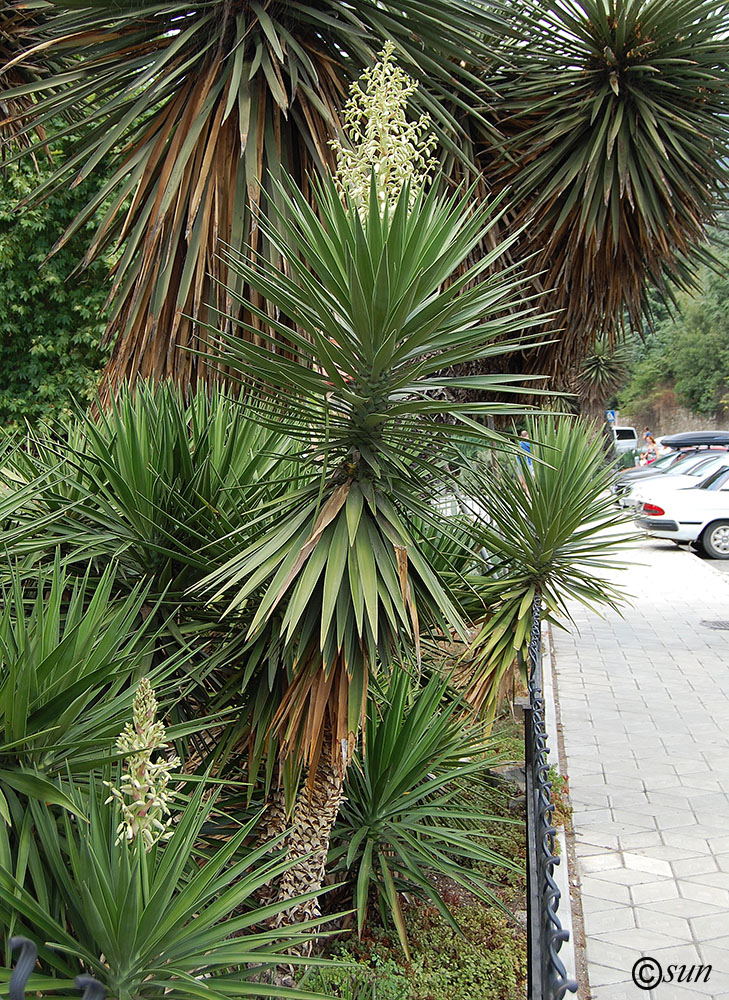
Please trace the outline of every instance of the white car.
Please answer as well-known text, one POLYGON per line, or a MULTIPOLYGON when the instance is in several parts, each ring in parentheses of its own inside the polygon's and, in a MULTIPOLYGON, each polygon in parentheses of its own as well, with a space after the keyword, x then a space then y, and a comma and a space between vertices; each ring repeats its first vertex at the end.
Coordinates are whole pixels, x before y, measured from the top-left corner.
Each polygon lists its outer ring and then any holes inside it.
POLYGON ((693 542, 709 556, 718 559, 729 559, 729 468, 721 468, 701 484, 693 488, 673 491, 659 495, 658 490, 651 499, 643 501, 636 519, 637 525, 653 537, 669 539, 677 543, 693 542))
POLYGON ((649 499, 658 491, 670 492, 696 486, 717 470, 729 466, 729 452, 703 452, 687 458, 662 472, 657 472, 655 477, 651 476, 636 480, 635 485, 631 486, 628 491, 617 497, 620 506, 637 509, 644 500, 649 499))

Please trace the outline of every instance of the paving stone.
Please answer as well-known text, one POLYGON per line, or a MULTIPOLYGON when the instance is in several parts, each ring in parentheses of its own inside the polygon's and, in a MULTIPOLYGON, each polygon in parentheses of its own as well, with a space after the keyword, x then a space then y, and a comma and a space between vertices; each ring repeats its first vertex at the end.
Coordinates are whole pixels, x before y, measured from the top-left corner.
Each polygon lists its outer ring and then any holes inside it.
POLYGON ((696 857, 671 860, 671 868, 677 877, 684 877, 692 875, 699 875, 711 872, 718 872, 718 867, 716 858, 710 855, 696 857))
POLYGON ((645 929, 667 934, 682 941, 691 941, 693 937, 693 932, 688 919, 677 916, 657 910, 652 910, 647 907, 636 907, 636 925, 645 929))
POLYGON ((716 938, 711 938, 706 941, 707 946, 717 949, 721 949, 729 952, 729 935, 716 938))
POLYGON ((729 910, 729 891, 722 888, 718 888, 699 883, 692 882, 686 879, 681 879, 679 885, 679 889, 682 896, 687 899, 700 901, 722 907, 729 910))
MULTIPOLYGON (((631 991, 635 989, 631 979, 620 983, 613 983, 609 985, 593 988, 590 996, 592 1000, 637 1000, 631 991)), ((650 994, 644 994, 644 996, 650 999, 650 994)))
MULTIPOLYGON (((648 996, 653 997, 657 1000, 696 1000, 706 1000, 706 994, 697 989, 696 984, 686 985, 677 985, 673 983, 663 983, 658 989, 642 996, 648 996), (670 994, 666 995, 666 990, 670 990, 670 994)), ((720 995, 711 992, 709 995, 713 1000, 720 1000, 720 995)), ((714 987, 713 982, 708 985, 713 991, 714 987)), ((630 1000, 638 1000, 637 994, 630 1000)))
MULTIPOLYGON (((648 856, 657 858, 671 862, 679 860, 687 860, 696 861, 702 863, 708 863, 709 856, 697 856, 686 850, 666 845, 661 843, 645 847, 640 846, 630 847, 633 853, 643 853, 648 856)), ((631 845, 624 845, 625 850, 631 845)))
POLYGON ((581 879, 581 891, 585 894, 600 899, 612 900, 617 903, 629 904, 631 902, 629 886, 603 880, 592 876, 586 876, 581 879))
MULTIPOLYGON (((600 987, 609 986, 621 983, 626 983, 631 980, 626 980, 624 970, 614 968, 596 963, 591 963, 589 970, 590 985, 593 992, 593 997, 597 996, 595 990, 600 987)), ((605 997, 613 994, 604 993, 605 997)))
POLYGON ((691 966, 692 965, 701 965, 701 958, 696 944, 688 944, 682 942, 678 945, 671 945, 665 948, 656 948, 650 951, 650 956, 658 960, 664 968, 670 964, 691 966))
POLYGON ((705 873, 691 873, 687 880, 693 883, 704 884, 719 888, 729 889, 729 873, 716 871, 705 873))
POLYGON ((664 877, 651 872, 640 871, 623 868, 604 870, 593 873, 595 878, 607 882, 633 886, 653 882, 658 878, 664 877))
MULTIPOLYGON (((642 906, 691 919, 697 917, 708 915, 726 914, 726 909, 700 900, 677 897, 651 901, 635 901, 642 906)), ((666 882, 666 886, 672 886, 678 894, 678 889, 674 883, 666 882)), ((633 890, 634 898, 637 890, 644 888, 640 886, 633 890)))
POLYGON ((666 879, 661 881, 653 881, 638 885, 632 886, 631 892, 633 901, 636 906, 658 902, 664 902, 676 899, 679 897, 678 887, 675 881, 666 879))
POLYGON ((664 933, 646 928, 612 930, 601 933, 597 936, 600 940, 638 950, 647 955, 651 955, 661 949, 675 948, 677 951, 685 948, 687 943, 685 939, 672 937, 664 933))
MULTIPOLYGON (((641 853, 641 849, 651 848, 662 849, 666 848, 662 841, 660 832, 656 830, 652 830, 636 834, 625 835, 620 837, 620 846, 624 851, 628 851, 636 853, 641 853)), ((653 850, 648 850, 649 856, 662 857, 653 850)))
POLYGON ((713 853, 707 840, 698 836, 688 836, 684 834, 669 830, 663 835, 663 839, 666 845, 680 847, 692 852, 697 856, 702 854, 709 855, 713 853))
POLYGON ((627 909, 630 904, 596 897, 585 894, 583 890, 580 894, 581 902, 584 915, 602 912, 609 910, 622 909, 627 909))
POLYGON ((575 841, 575 852, 578 858, 585 858, 603 855, 605 848, 591 844, 575 841))
POLYGON ((691 919, 691 924, 694 935, 697 941, 704 941, 708 942, 721 936, 727 929, 729 925, 729 916, 725 910, 718 913, 707 914, 703 916, 699 915, 691 919))
POLYGON ((625 905, 612 909, 607 909, 585 914, 585 930, 590 936, 601 937, 612 931, 634 929, 636 925, 635 910, 630 906, 625 905))
POLYGON ((581 857, 578 865, 580 873, 588 874, 613 869, 617 869, 621 867, 623 863, 620 855, 616 852, 612 852, 607 854, 603 853, 594 855, 589 857, 581 857))
POLYGON ((640 855, 628 852, 623 853, 623 860, 626 868, 649 873, 659 876, 673 877, 673 873, 670 864, 666 861, 646 855, 640 855))
POLYGON ((615 944, 593 937, 588 937, 586 944, 587 958, 590 964, 594 962, 622 971, 623 977, 630 976, 630 972, 634 964, 641 956, 641 950, 615 944))
POLYGON ((580 830, 576 835, 576 845, 583 844, 587 846, 597 847, 602 851, 607 849, 618 850, 619 846, 619 841, 617 835, 605 833, 591 828, 590 831, 584 830, 580 830))

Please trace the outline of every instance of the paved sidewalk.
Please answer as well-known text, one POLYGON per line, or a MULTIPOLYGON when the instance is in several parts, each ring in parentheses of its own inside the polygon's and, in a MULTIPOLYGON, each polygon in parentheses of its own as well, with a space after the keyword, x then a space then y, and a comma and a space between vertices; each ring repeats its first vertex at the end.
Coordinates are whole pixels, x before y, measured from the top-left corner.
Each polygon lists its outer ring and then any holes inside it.
MULTIPOLYGON (((610 1000, 684 1000, 729 1000, 729 631, 712 629, 701 622, 729 622, 729 580, 694 555, 665 543, 645 540, 630 553, 635 562, 619 579, 635 600, 622 617, 609 611, 604 619, 577 606, 572 609, 579 630, 569 634, 553 629, 558 695, 572 802, 591 994, 583 988, 579 996, 610 1000), (664 981, 651 990, 639 989, 630 978, 636 960, 649 956, 662 965, 664 981), (712 965, 707 983, 701 966, 712 965)), ((650 982, 656 967, 643 966, 643 982, 650 982)))

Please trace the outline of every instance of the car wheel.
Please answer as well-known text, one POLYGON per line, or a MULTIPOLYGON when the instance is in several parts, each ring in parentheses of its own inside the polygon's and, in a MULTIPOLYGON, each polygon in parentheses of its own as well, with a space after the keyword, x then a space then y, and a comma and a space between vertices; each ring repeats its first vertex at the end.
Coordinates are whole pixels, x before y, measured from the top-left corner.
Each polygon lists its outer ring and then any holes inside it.
POLYGON ((729 559, 729 520, 723 520, 714 522, 707 527, 702 534, 700 541, 702 547, 704 551, 709 557, 717 559, 729 559))

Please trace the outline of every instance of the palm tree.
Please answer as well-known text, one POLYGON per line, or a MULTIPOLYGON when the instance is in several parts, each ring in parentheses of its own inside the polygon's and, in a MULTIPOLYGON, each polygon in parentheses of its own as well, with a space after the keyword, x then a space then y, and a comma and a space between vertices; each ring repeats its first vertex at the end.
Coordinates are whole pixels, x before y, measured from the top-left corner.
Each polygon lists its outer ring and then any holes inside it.
MULTIPOLYGON (((128 0, 121 4, 92 0, 82 5, 55 0, 37 16, 37 34, 18 56, 5 63, 6 102, 23 101, 12 118, 14 131, 25 138, 35 123, 48 122, 56 139, 70 131, 61 114, 70 108, 80 109, 84 125, 70 155, 36 197, 58 184, 76 183, 94 170, 105 169, 108 181, 59 242, 100 214, 100 222, 86 254, 85 263, 114 247, 123 248, 114 266, 108 336, 115 344, 106 374, 113 388, 138 376, 173 377, 185 387, 206 376, 205 353, 204 327, 220 313, 251 322, 256 337, 260 321, 237 302, 244 289, 218 253, 220 242, 276 256, 256 220, 257 211, 278 203, 275 182, 284 168, 308 194, 309 176, 333 161, 328 141, 338 130, 338 111, 348 86, 389 37, 412 76, 428 82, 419 101, 429 109, 444 144, 457 149, 457 128, 442 99, 466 106, 476 81, 471 69, 486 57, 488 39, 505 24, 476 0, 437 0, 425 5, 416 0, 312 0, 272 4, 264 0, 205 0, 199 3, 128 0), (31 86, 13 89, 10 75, 56 55, 72 58, 72 65, 31 86)), ((7 17, 18 18, 24 5, 12 0, 7 17)))
POLYGON ((601 333, 612 343, 625 321, 639 329, 650 286, 671 297, 671 282, 690 286, 698 259, 706 259, 705 232, 724 203, 727 177, 727 18, 723 0, 527 0, 490 8, 475 1, 309 0, 308 4, 215 0, 194 4, 130 0, 121 5, 92 0, 82 6, 61 1, 30 14, 18 0, 10 0, 3 13, 6 51, 0 48, 0 77, 9 114, 0 127, 25 141, 35 126, 65 132, 59 112, 80 111, 86 127, 50 186, 105 168, 110 181, 71 229, 84 225, 104 206, 86 261, 118 244, 108 336, 116 345, 106 373, 111 386, 142 376, 172 376, 184 386, 211 375, 203 331, 215 310, 241 319, 228 288, 243 292, 216 253, 219 241, 273 253, 255 222, 255 212, 268 205, 282 164, 309 197, 309 174, 332 162, 327 140, 334 134, 345 89, 388 37, 394 39, 399 59, 422 85, 414 100, 433 114, 445 178, 477 180, 474 197, 508 189, 514 204, 481 252, 519 228, 524 234, 503 262, 525 261, 543 312, 560 311, 561 337, 530 357, 530 370, 561 377, 576 367, 601 333), (73 58, 74 66, 47 73, 50 61, 73 58))
POLYGON ((495 102, 500 126, 509 137, 509 156, 496 164, 486 142, 486 168, 498 187, 511 188, 515 200, 509 226, 525 229, 515 254, 526 263, 545 310, 560 310, 556 325, 562 327, 558 342, 534 353, 531 369, 567 379, 602 334, 611 347, 620 336, 624 321, 640 331, 651 285, 671 299, 671 287, 692 285, 699 262, 710 256, 705 247, 707 230, 726 203, 729 143, 727 104, 729 97, 729 60, 727 7, 719 0, 551 0, 541 4, 525 34, 510 44, 504 71, 488 80, 501 97, 495 102))

